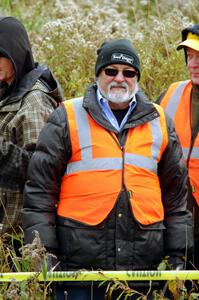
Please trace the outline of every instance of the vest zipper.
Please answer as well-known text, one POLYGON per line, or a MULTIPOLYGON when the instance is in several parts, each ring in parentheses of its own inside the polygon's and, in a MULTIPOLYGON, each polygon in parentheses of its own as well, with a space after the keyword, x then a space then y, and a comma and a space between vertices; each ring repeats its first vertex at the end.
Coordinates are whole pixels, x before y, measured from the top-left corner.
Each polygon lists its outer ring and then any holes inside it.
POLYGON ((122 154, 122 180, 121 185, 122 183, 121 189, 122 191, 126 190, 125 181, 124 174, 125 176, 125 146, 121 146, 122 154))
POLYGON ((125 171, 125 145, 128 133, 128 129, 125 133, 125 136, 123 140, 123 143, 121 144, 116 136, 116 135, 109 131, 108 131, 111 136, 119 147, 121 149, 122 153, 122 174, 121 187, 121 191, 127 191, 127 189, 125 185, 125 177, 124 179, 125 171))

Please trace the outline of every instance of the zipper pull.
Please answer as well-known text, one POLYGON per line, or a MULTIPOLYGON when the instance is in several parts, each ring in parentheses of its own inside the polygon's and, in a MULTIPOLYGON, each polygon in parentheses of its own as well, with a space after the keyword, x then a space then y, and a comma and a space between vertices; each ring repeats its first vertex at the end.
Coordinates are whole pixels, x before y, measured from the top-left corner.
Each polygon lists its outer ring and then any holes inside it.
POLYGON ((132 190, 128 190, 129 198, 132 198, 133 196, 133 194, 132 190))
POLYGON ((192 193, 196 192, 195 186, 192 185, 191 187, 192 193))

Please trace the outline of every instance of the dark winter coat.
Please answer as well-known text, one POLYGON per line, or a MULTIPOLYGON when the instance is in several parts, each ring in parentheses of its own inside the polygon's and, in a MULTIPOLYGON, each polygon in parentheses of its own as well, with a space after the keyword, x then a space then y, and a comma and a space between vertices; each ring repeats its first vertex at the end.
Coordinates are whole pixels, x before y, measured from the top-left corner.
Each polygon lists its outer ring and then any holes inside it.
MULTIPOLYGON (((61 265, 64 270, 91 269, 116 270, 155 269, 165 255, 177 257, 185 255, 192 247, 192 227, 191 214, 186 210, 187 186, 187 172, 182 159, 182 152, 172 122, 168 118, 168 144, 161 158, 158 169, 165 215, 164 221, 146 226, 141 225, 135 220, 129 205, 129 194, 124 188, 118 195, 115 206, 107 218, 102 223, 95 226, 91 226, 69 219, 56 216, 56 204, 59 198, 61 180, 72 152, 72 148, 65 109, 61 106, 51 115, 47 124, 40 135, 36 150, 31 160, 29 168, 29 177, 25 187, 23 217, 23 223, 26 243, 31 242, 33 238, 33 230, 39 231, 42 241, 47 249, 57 254, 61 261, 61 265)), ((139 92, 136 94, 137 106, 131 114, 123 130, 118 136, 119 143, 123 145, 129 128, 139 126, 158 117, 158 112, 152 103, 144 99, 139 92)), ((109 131, 117 132, 103 116, 100 108, 96 100, 96 85, 88 88, 83 101, 83 106, 94 120, 109 131)))

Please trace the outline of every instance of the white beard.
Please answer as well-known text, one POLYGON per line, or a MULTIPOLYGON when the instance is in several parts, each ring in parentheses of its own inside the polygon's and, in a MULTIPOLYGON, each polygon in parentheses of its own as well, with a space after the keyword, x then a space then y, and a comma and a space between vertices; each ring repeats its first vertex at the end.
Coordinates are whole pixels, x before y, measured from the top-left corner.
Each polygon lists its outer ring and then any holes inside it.
POLYGON ((98 87, 100 91, 100 92, 104 98, 111 102, 118 104, 119 103, 124 103, 130 101, 137 92, 138 90, 138 84, 136 83, 135 87, 133 92, 130 92, 129 89, 128 84, 124 82, 123 82, 119 84, 113 81, 108 86, 108 91, 106 94, 100 87, 100 85, 98 81, 97 82, 98 87), (122 89, 117 90, 112 87, 119 87, 122 89))

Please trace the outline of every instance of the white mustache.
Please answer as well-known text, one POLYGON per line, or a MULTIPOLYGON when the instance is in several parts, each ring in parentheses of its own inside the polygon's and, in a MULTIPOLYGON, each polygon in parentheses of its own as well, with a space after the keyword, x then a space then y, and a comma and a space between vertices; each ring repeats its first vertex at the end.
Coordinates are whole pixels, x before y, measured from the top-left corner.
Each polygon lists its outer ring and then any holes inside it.
POLYGON ((112 87, 125 88, 127 91, 128 89, 128 84, 126 82, 118 83, 113 81, 113 82, 110 83, 108 87, 108 88, 110 91, 112 87))

